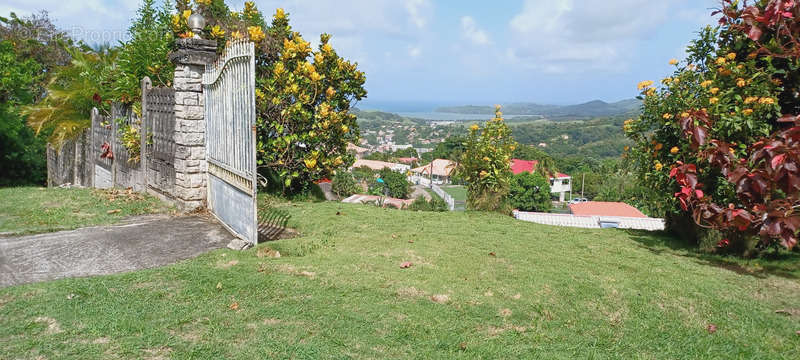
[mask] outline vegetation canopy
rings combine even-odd
[[[800,106],[796,92],[800,83],[800,27],[797,22],[800,5],[790,1],[761,1],[753,5],[725,0],[722,4],[720,27],[704,29],[690,47],[686,63],[670,62],[677,68],[672,76],[662,80],[660,87],[648,80],[638,84],[644,100],[644,112],[638,119],[625,121],[624,131],[636,144],[628,154],[638,167],[642,183],[663,193],[658,200],[672,216],[689,216],[698,226],[722,231],[724,237],[717,246],[721,249],[746,250],[756,244],[750,240],[758,238],[758,249],[778,246],[790,249],[796,245],[800,228]]]

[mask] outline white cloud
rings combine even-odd
[[[599,3],[592,0],[558,0],[546,1],[526,0],[521,12],[512,18],[509,24],[514,42],[507,51],[509,59],[531,68],[536,68],[546,72],[561,72],[578,68],[586,70],[602,69],[607,70],[622,70],[626,66],[623,55],[635,48],[638,43],[649,36],[658,26],[666,21],[671,8],[684,0],[676,1],[608,0]]]
[[[487,45],[491,43],[491,41],[487,33],[483,29],[479,29],[474,19],[470,16],[463,16],[461,19],[461,24],[462,36],[473,43],[477,45]]]
[[[431,3],[427,0],[405,0],[405,8],[408,13],[409,17],[409,21],[417,27],[421,29],[425,27],[429,16],[431,11]]]
[[[413,58],[418,58],[422,53],[422,51],[420,47],[416,46],[410,46],[409,49],[409,56]]]

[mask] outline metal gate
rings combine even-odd
[[[237,41],[229,44],[223,53],[214,64],[207,65],[202,81],[205,95],[206,143],[206,156],[208,168],[208,208],[230,231],[240,238],[253,244],[257,242],[256,154],[255,127],[255,51],[253,42]]]

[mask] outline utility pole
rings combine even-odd
[[[582,181],[581,194],[581,198],[584,198],[584,191],[585,177],[585,173],[586,172],[582,173]]]

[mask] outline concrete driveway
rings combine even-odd
[[[166,265],[197,256],[208,251],[225,247],[233,238],[225,229],[214,220],[197,216],[176,217],[158,216],[147,216],[128,219],[119,225],[86,228],[70,231],[18,237],[0,237],[0,287],[71,277],[78,277],[118,273]]]

